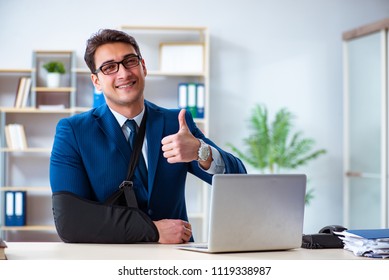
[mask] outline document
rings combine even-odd
[[[364,229],[362,230],[348,230],[340,232],[335,232],[344,243],[344,249],[348,250],[354,253],[356,256],[360,256],[376,258],[389,258],[389,229]]]

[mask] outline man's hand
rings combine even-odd
[[[186,162],[197,160],[198,156],[198,150],[200,146],[199,140],[193,136],[188,127],[185,118],[185,109],[182,109],[178,115],[179,127],[179,131],[175,134],[164,137],[161,142],[163,154],[169,163]]]
[[[165,219],[157,221],[154,221],[159,233],[159,243],[168,244],[175,244],[184,243],[189,241],[192,234],[192,228],[190,223],[182,220]]]

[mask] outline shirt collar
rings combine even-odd
[[[109,107],[110,110],[118,122],[121,128],[124,125],[127,120],[127,118],[119,113],[115,111]],[[132,119],[137,123],[138,127],[140,127],[141,122],[144,115],[145,110],[145,106],[144,105],[143,109],[140,114],[139,114]]]

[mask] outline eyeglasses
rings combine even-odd
[[[110,75],[118,72],[120,64],[122,64],[126,70],[127,69],[128,69],[138,66],[141,59],[142,58],[138,55],[131,55],[118,62],[111,62],[104,64],[97,69],[94,74],[98,74],[100,71],[105,75]]]

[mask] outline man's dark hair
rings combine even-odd
[[[133,37],[126,33],[121,31],[109,29],[102,29],[95,33],[87,40],[87,44],[84,56],[84,59],[88,67],[92,73],[95,73],[96,67],[94,59],[94,56],[97,48],[105,44],[109,43],[120,42],[129,44],[133,46],[136,52],[136,54],[142,57],[140,51],[139,47],[136,41]]]

